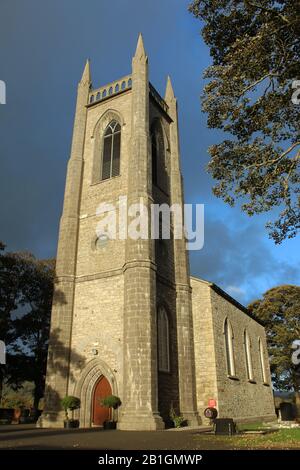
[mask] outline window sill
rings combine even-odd
[[[240,379],[236,376],[231,375],[227,375],[228,378],[232,380],[239,381]]]
[[[93,181],[90,185],[90,186],[94,186],[100,184],[100,183],[104,183],[121,177],[121,175],[116,175],[118,176],[109,177],[111,178],[102,179],[95,181]]]

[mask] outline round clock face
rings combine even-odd
[[[109,240],[109,238],[107,234],[100,234],[96,240],[95,245],[96,249],[101,249],[106,246]]]

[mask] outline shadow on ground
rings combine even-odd
[[[201,439],[205,437],[201,432],[194,430],[182,432],[156,431],[146,431],[142,432],[132,431],[104,430],[95,428],[66,430],[62,429],[44,429],[29,427],[16,430],[16,426],[1,426],[0,431],[0,449],[15,450],[67,450],[71,449],[76,450],[154,450],[194,450],[226,448],[226,446],[218,444],[213,440]]]

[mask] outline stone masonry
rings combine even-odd
[[[126,196],[128,205],[143,202],[148,209],[151,204],[183,204],[183,191],[180,164],[177,105],[171,82],[168,78],[164,100],[148,81],[148,59],[140,34],[132,64],[132,73],[98,89],[92,88],[89,62],[87,62],[78,89],[71,151],[67,171],[63,210],[59,230],[55,291],[53,303],[46,383],[45,408],[38,425],[45,427],[62,427],[64,415],[59,402],[66,394],[81,398],[81,407],[75,414],[83,428],[93,426],[93,395],[100,378],[106,376],[113,393],[121,398],[122,406],[114,414],[120,430],[150,430],[163,429],[168,421],[171,406],[193,426],[200,424],[209,399],[216,399],[219,416],[230,416],[238,419],[271,418],[274,414],[270,376],[267,369],[268,384],[261,384],[256,339],[261,337],[267,366],[268,362],[264,328],[248,316],[244,309],[214,285],[190,277],[188,254],[185,247],[185,239],[156,240],[146,239],[100,239],[98,231],[99,215],[97,211],[102,203],[114,205],[118,221],[120,210],[120,197]],[[112,121],[119,123],[121,129],[120,162],[120,174],[102,181],[101,174],[105,130]],[[158,370],[158,346],[157,313],[159,306],[163,306],[168,316],[168,341],[170,370]],[[234,381],[226,375],[223,334],[222,330],[224,321],[228,316],[233,326],[235,351],[237,359],[237,377]],[[253,341],[253,358],[255,383],[248,383],[244,373],[242,330],[247,327]],[[159,184],[153,183],[152,140],[155,129],[160,129]]]
[[[264,327],[250,317],[246,310],[218,287],[211,283],[191,277],[191,282],[193,293],[193,313],[195,344],[196,379],[197,385],[197,401],[199,413],[203,416],[203,411],[208,405],[210,399],[216,399],[219,417],[231,417],[238,421],[246,421],[269,420],[275,419],[274,403]],[[226,317],[230,320],[233,330],[233,342],[236,370],[236,377],[230,377],[227,370],[224,340],[224,324]],[[248,380],[245,361],[244,342],[244,332],[247,328],[251,343],[251,351],[253,370],[253,380]],[[265,359],[265,371],[267,379],[264,384],[263,380],[259,356],[258,339],[261,338]]]

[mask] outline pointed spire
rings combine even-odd
[[[134,58],[140,59],[142,58],[146,58],[146,54],[144,46],[142,34],[140,32],[139,35],[136,50]]]
[[[165,94],[165,100],[167,103],[175,99],[174,91],[173,88],[170,76],[168,76],[167,81],[166,89]]]
[[[85,65],[85,66],[80,83],[84,84],[91,83],[90,65],[90,62],[88,58]]]

